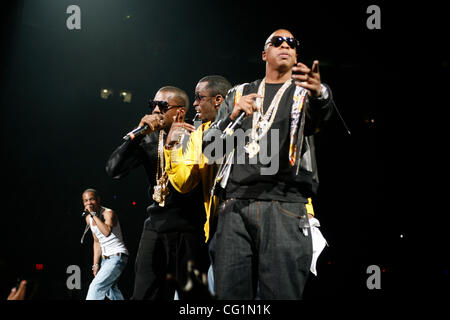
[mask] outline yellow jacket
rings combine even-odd
[[[208,161],[202,152],[203,132],[209,128],[211,121],[203,124],[194,131],[191,134],[184,153],[181,147],[174,149],[168,149],[164,148],[165,162],[165,170],[173,187],[180,193],[186,193],[192,191],[198,184],[201,180],[204,199],[204,204],[207,217],[204,227],[206,242],[209,238],[210,226],[210,218],[217,208],[218,200],[217,196],[212,196],[211,191],[213,186],[217,168],[215,164],[208,165]],[[314,216],[314,212],[311,199],[309,197],[308,202],[305,206],[308,213]]]
[[[204,204],[206,212],[206,222],[204,226],[206,241],[209,239],[209,225],[211,213],[214,213],[218,201],[217,197],[211,195],[211,191],[214,181],[216,170],[216,165],[207,165],[207,158],[203,155],[202,150],[203,132],[208,129],[211,121],[203,124],[191,133],[184,155],[181,147],[172,150],[164,149],[165,159],[166,164],[165,169],[172,185],[178,192],[183,193],[189,192],[195,188],[201,180],[204,199]]]

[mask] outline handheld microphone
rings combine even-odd
[[[199,116],[199,114],[201,113],[197,112],[194,117],[192,121],[193,124],[196,129],[203,123],[204,123],[208,120],[204,119],[200,119]]]
[[[149,129],[149,127],[146,123],[144,126],[140,127],[137,128],[133,130],[126,134],[123,138],[125,140],[132,140],[138,136],[143,135],[145,131]]]
[[[200,113],[198,112],[197,111],[192,121],[194,124],[196,120],[197,122]]]
[[[90,212],[86,210],[82,212],[82,217],[84,217],[88,215],[94,216],[98,216],[99,215],[95,212]]]
[[[82,216],[83,218],[90,215],[92,216],[92,215],[96,216],[98,214],[94,212],[89,212],[88,210],[84,210],[81,214],[81,218]]]
[[[227,136],[226,135],[232,136],[234,132],[234,128],[239,124],[240,124],[243,118],[244,118],[246,114],[243,110],[238,117],[232,122],[230,122],[226,128],[224,130],[221,136],[220,135],[221,139],[223,139]]]

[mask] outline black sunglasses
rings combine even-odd
[[[289,46],[289,47],[293,49],[295,48],[299,48],[300,44],[300,42],[295,38],[289,37],[273,36],[266,44],[266,45],[271,44],[275,47],[279,47],[283,42],[286,42]]]
[[[218,93],[216,95],[206,96],[201,95],[197,92],[193,94],[195,95],[195,97],[194,101],[200,101],[205,98],[214,98],[218,95],[223,96],[221,97],[225,98],[222,94]]]
[[[213,96],[206,96],[200,95],[200,94],[196,92],[195,95],[195,100],[201,101],[203,98],[211,97]]]
[[[151,113],[153,113],[154,110],[157,105],[162,114],[166,113],[169,110],[176,107],[184,107],[180,105],[169,105],[167,101],[161,101],[153,100],[149,100],[149,102],[148,102]]]

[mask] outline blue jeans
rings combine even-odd
[[[310,228],[304,203],[292,203],[273,201],[259,201],[239,199],[230,199],[221,204],[218,211],[218,224],[216,234],[216,248],[214,266],[214,288],[218,299],[234,300],[255,299],[301,299],[309,272],[312,256],[312,249],[311,232],[303,232],[303,228]]]
[[[119,256],[115,255],[111,256],[107,259],[102,259],[100,270],[97,273],[90,285],[86,299],[87,300],[104,300],[105,296],[112,300],[124,300],[123,296],[117,285],[118,280],[128,261],[128,256],[122,254]]]

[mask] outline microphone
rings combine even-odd
[[[200,113],[198,112],[197,111],[192,121],[194,124],[196,120],[197,122]]]
[[[224,130],[221,136],[220,135],[221,139],[223,139],[227,136],[226,135],[232,136],[234,132],[234,128],[239,124],[240,124],[243,118],[244,118],[246,114],[243,110],[238,117],[232,122],[230,122],[226,128]]]
[[[137,137],[144,134],[145,131],[149,129],[149,127],[146,123],[144,126],[140,127],[137,128],[133,130],[126,134],[123,138],[125,140],[132,140]]]
[[[82,217],[84,217],[88,215],[95,216],[99,215],[95,212],[90,212],[86,210],[85,209],[82,213]]]

